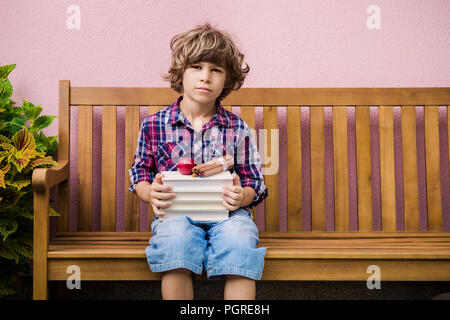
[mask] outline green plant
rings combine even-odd
[[[45,115],[40,116],[42,109],[41,105],[36,106],[24,99],[21,107],[14,106],[15,102],[11,100],[13,89],[8,77],[16,65],[10,65],[0,66],[0,297],[16,293],[19,273],[30,274],[30,270],[27,259],[32,259],[33,221],[33,191],[31,185],[33,168],[48,167],[58,164],[53,159],[57,149],[57,142],[56,137],[46,137],[41,130],[49,126],[56,116]],[[58,216],[58,214],[51,208],[49,214]]]

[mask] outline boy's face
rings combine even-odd
[[[217,98],[222,92],[226,78],[226,69],[212,63],[206,62],[199,62],[188,66],[183,75],[183,95],[188,96],[188,99],[194,100],[200,104],[214,104]],[[202,90],[201,88],[204,88],[208,90]]]

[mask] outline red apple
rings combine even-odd
[[[192,168],[196,166],[196,165],[193,158],[182,158],[178,161],[177,168],[180,173],[184,175],[188,175],[192,174]]]

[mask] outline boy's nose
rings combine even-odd
[[[201,75],[201,80],[204,81],[208,81],[210,78],[210,72],[208,71],[203,71]]]

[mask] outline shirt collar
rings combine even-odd
[[[169,114],[167,118],[166,123],[175,124],[180,121],[184,124],[185,118],[184,114],[181,111],[179,107],[180,103],[184,96],[179,96],[175,102],[171,106],[169,110]],[[216,105],[218,105],[217,111],[211,119],[210,122],[212,121],[212,124],[217,123],[225,127],[230,127],[230,119],[226,111],[220,102],[216,102]]]

